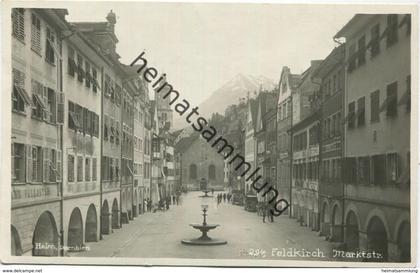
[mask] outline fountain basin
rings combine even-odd
[[[227,244],[227,241],[225,240],[214,238],[210,238],[207,234],[208,231],[214,229],[220,225],[216,224],[189,224],[195,229],[199,229],[202,233],[202,234],[199,238],[191,239],[184,239],[180,241],[184,244],[191,245],[222,245]]]

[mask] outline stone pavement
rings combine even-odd
[[[248,259],[252,258],[261,259],[282,259],[321,260],[325,261],[332,260],[331,252],[332,244],[326,241],[315,232],[306,227],[301,227],[295,219],[291,219],[287,216],[275,217],[274,223],[262,223],[262,218],[253,213],[245,211],[242,207],[226,203],[216,204],[216,198],[200,198],[201,192],[192,192],[182,195],[182,203],[178,206],[171,206],[170,210],[143,214],[121,228],[106,236],[101,241],[87,244],[89,251],[68,254],[72,256],[93,257],[132,257],[155,258],[187,258]],[[210,237],[224,238],[229,243],[221,246],[189,246],[181,244],[181,239],[199,237],[201,233],[188,225],[192,223],[202,223],[203,218],[200,204],[209,204],[207,222],[221,225],[208,233]],[[303,249],[313,252],[315,256],[322,255],[326,257],[302,257],[305,253],[295,251]],[[286,255],[292,255],[297,256],[292,258]]]

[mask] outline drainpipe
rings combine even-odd
[[[291,91],[290,100],[290,106],[291,104],[290,110],[291,108],[290,115],[290,168],[289,166],[290,172],[290,176],[289,174],[290,179],[289,186],[290,186],[289,193],[290,203],[289,218],[292,218],[293,212],[293,202],[292,198],[293,172],[293,133],[292,129],[293,125],[293,95]],[[287,103],[286,106],[287,108]]]
[[[60,222],[60,243],[61,247],[59,252],[59,256],[64,256],[64,222],[63,218],[64,212],[64,199],[63,195],[64,189],[63,185],[64,181],[63,172],[64,167],[63,161],[64,163],[64,154],[63,133],[63,125],[58,125],[58,132],[60,140],[61,156],[61,170],[59,170],[61,174],[60,193],[60,215],[61,213]],[[62,61],[61,59],[58,68],[57,66],[57,71],[59,79],[59,86],[60,92],[63,92],[63,84],[62,65]],[[60,54],[62,54],[62,43],[60,43]],[[65,101],[64,103],[63,107],[64,105],[65,107]]]
[[[103,133],[103,114],[104,96],[104,92],[102,89],[101,95],[101,99],[100,114],[101,118],[100,127],[100,135],[98,136],[100,143],[100,155],[98,161],[97,159],[97,163],[99,162],[100,171],[99,173],[100,193],[100,203],[99,210],[101,223],[100,228],[100,238],[98,239],[102,240],[103,239],[102,232],[102,215],[103,193],[102,172],[103,147],[103,143],[102,139]],[[101,78],[101,86],[103,89],[104,85],[104,67],[101,67],[101,74],[100,72]],[[109,221],[109,215],[107,215],[108,219]],[[112,204],[111,206],[111,211],[112,209]]]

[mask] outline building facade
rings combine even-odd
[[[345,37],[346,43],[345,100],[345,124],[344,128],[345,138],[345,159],[343,168],[345,180],[344,205],[344,239],[347,249],[373,250],[382,255],[382,261],[410,261],[410,106],[411,79],[410,74],[410,56],[411,20],[410,15],[398,14],[388,14],[386,15],[357,15],[352,19],[336,34],[336,38]]]
[[[63,185],[62,168],[63,147],[61,137],[64,116],[63,107],[63,91],[60,79],[59,64],[61,56],[59,54],[61,40],[58,38],[66,27],[64,23],[65,10],[48,10],[44,11],[32,9],[14,8],[12,12],[12,65],[11,108],[12,112],[11,167],[11,190],[11,254],[16,255],[54,256],[59,255],[58,246],[65,244],[59,239],[63,234],[64,225],[62,219],[62,189]],[[49,244],[57,247],[57,249],[41,249],[38,244]]]
[[[344,184],[342,180],[341,170],[341,166],[343,155],[344,136],[342,119],[343,121],[344,83],[344,69],[345,45],[340,45],[331,52],[314,73],[314,77],[321,79],[320,99],[322,100],[322,105],[320,113],[321,136],[320,137],[320,170],[319,189],[320,227],[321,235],[325,236],[331,241],[343,241],[343,218],[341,217],[344,204]]]

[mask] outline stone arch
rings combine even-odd
[[[377,253],[382,254],[382,259],[375,259],[375,261],[386,261],[388,256],[388,236],[385,225],[381,218],[375,215],[369,219],[367,229],[367,247],[368,251],[374,251]]]
[[[32,240],[33,247],[32,250],[32,256],[58,256],[58,248],[59,244],[58,239],[58,235],[56,223],[54,217],[51,212],[45,211],[39,217],[34,230]]]
[[[88,209],[86,217],[85,230],[85,241],[88,242],[96,242],[97,240],[97,215],[96,208],[94,204],[91,204]]]
[[[332,213],[331,216],[331,223],[334,225],[341,225],[342,223],[342,214],[341,209],[339,204],[335,203],[333,207]]]
[[[345,241],[347,246],[347,250],[355,250],[359,248],[359,226],[360,228],[358,215],[352,210],[347,211],[346,220]]]
[[[69,247],[69,251],[80,251],[82,246],[83,246],[83,222],[81,213],[79,208],[75,207],[73,210],[70,217],[68,229],[68,239],[67,246]]]
[[[405,220],[398,226],[397,233],[396,242],[397,242],[399,258],[398,262],[410,262],[411,260],[411,229],[410,222]]]
[[[118,229],[120,227],[119,222],[119,211],[118,202],[116,198],[114,198],[112,206],[112,229]]]
[[[330,223],[330,211],[329,204],[327,200],[324,200],[322,208],[321,217],[321,222],[324,223]]]
[[[387,240],[390,241],[392,240],[391,235],[386,219],[385,214],[382,210],[378,208],[375,208],[371,210],[366,218],[365,226],[364,227],[364,231],[368,231],[367,230],[372,218],[376,216],[377,217],[381,220],[384,226],[387,236]]]
[[[109,226],[110,228],[109,218],[110,214],[108,201],[105,199],[102,206],[101,213],[101,234],[109,234],[110,232]]]
[[[21,256],[22,254],[22,247],[20,237],[18,232],[16,228],[12,225],[11,226],[11,255],[14,256]]]

